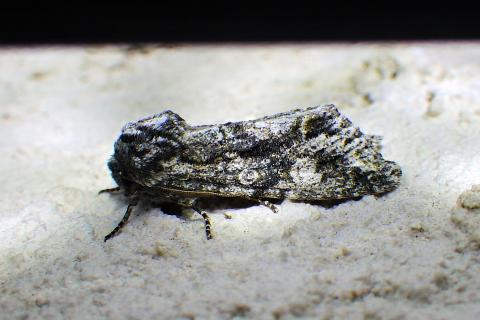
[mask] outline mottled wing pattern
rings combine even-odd
[[[376,136],[365,135],[357,128],[332,105],[327,105],[282,113],[250,121],[207,126],[189,126],[181,117],[169,111],[126,125],[115,145],[115,153],[110,164],[113,173],[127,167],[119,178],[140,185],[153,193],[162,188],[201,193],[202,192],[228,196],[308,200],[318,200],[350,198],[368,194],[380,194],[393,190],[399,183],[401,170],[394,162],[383,160],[379,150],[379,140]]]

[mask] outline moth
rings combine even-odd
[[[134,206],[143,199],[160,203],[169,202],[193,209],[203,217],[207,240],[212,237],[209,217],[198,205],[200,199],[212,197],[228,197],[248,199],[265,205],[276,212],[277,208],[267,200],[284,199],[310,201],[351,199],[366,195],[379,195],[392,191],[399,185],[402,172],[396,162],[384,160],[380,152],[380,137],[364,134],[332,104],[304,109],[297,109],[253,120],[212,125],[191,126],[177,114],[169,110],[125,125],[114,145],[114,153],[107,164],[118,187],[99,192],[123,192],[129,203],[122,221],[104,238],[105,242],[115,235],[126,223]]]

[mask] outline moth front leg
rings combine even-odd
[[[116,187],[114,188],[110,188],[104,189],[99,191],[98,194],[107,193],[117,193],[121,191],[121,188],[120,187]]]
[[[105,235],[104,242],[105,242],[117,234],[124,226],[128,220],[131,213],[131,212],[136,205],[136,204],[132,203],[130,204],[129,204],[123,218],[115,228],[106,236]]]
[[[121,221],[118,224],[110,233],[105,236],[104,241],[105,242],[117,234],[124,226],[127,222],[133,209],[138,203],[138,198],[132,198]]]

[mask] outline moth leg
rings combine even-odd
[[[114,188],[110,188],[104,189],[99,191],[98,194],[107,193],[116,193],[121,191],[120,187],[116,187]]]
[[[271,210],[272,212],[276,213],[278,212],[278,208],[273,204],[269,202],[270,201],[256,199],[257,202],[262,205],[265,206]]]
[[[210,220],[207,214],[203,211],[199,209],[195,206],[192,206],[192,209],[203,217],[205,224],[205,229],[207,240],[213,239],[212,238],[211,229],[211,225]]]
[[[124,226],[128,220],[131,213],[133,209],[137,204],[137,201],[132,201],[128,206],[123,218],[115,228],[106,236],[105,235],[104,242],[105,242],[117,234]]]

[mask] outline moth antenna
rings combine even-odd
[[[121,191],[121,188],[120,187],[116,187],[114,188],[110,188],[104,189],[99,191],[98,194],[107,193],[116,193]]]
[[[212,239],[211,226],[210,219],[208,215],[203,211],[194,206],[192,206],[192,209],[203,217],[205,224],[205,229],[207,240],[208,240]]]
[[[116,227],[106,236],[105,235],[104,242],[105,242],[117,234],[124,226],[128,220],[133,209],[137,204],[137,202],[136,201],[129,204],[123,218],[122,219]]]

